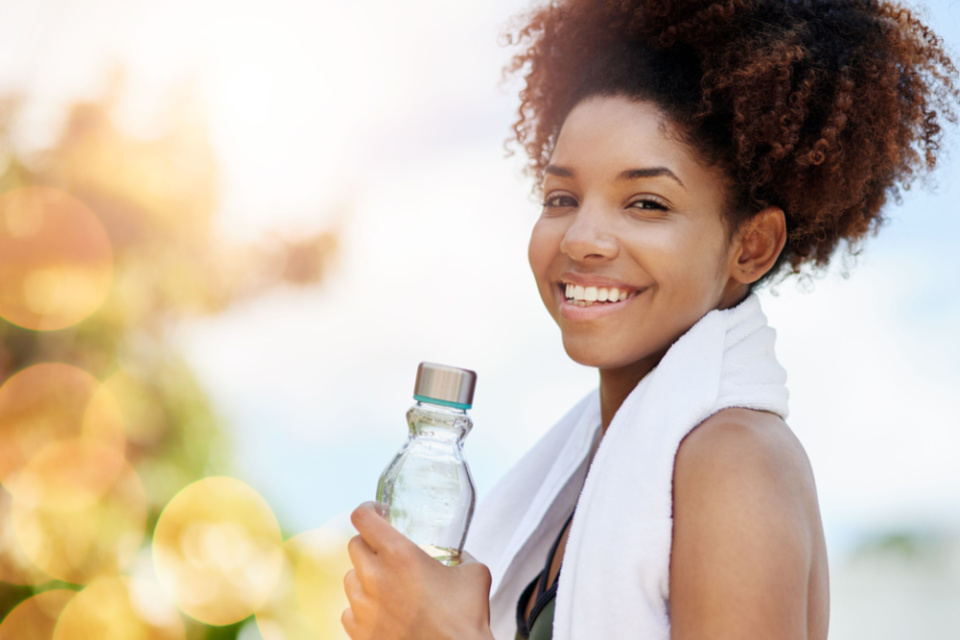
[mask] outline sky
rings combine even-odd
[[[504,146],[516,104],[516,83],[501,83],[501,69],[511,54],[498,35],[527,2],[361,1],[91,0],[2,0],[0,4],[0,90],[18,89],[31,97],[30,120],[19,143],[34,148],[52,138],[67,100],[99,94],[116,62],[127,68],[128,91],[119,111],[123,126],[148,137],[158,114],[186,84],[198,88],[222,171],[222,203],[216,228],[226,241],[335,227],[341,235],[341,254],[318,289],[283,289],[215,318],[190,321],[177,328],[177,340],[233,433],[236,473],[265,496],[290,534],[320,526],[373,496],[378,475],[404,439],[417,362],[434,361],[474,369],[479,375],[467,452],[480,495],[575,402],[596,386],[597,374],[568,360],[526,264],[526,242],[539,210],[517,156],[505,157]],[[777,352],[789,374],[792,427],[804,443],[816,476],[831,553],[840,553],[866,534],[895,529],[960,530],[960,472],[955,461],[960,445],[960,249],[958,133],[954,127],[932,191],[917,187],[889,211],[889,222],[858,257],[801,286],[788,281],[762,294],[764,307],[778,334]],[[960,48],[960,2],[929,3],[929,19],[955,54]]]

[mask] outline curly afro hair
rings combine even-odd
[[[526,79],[513,134],[530,158],[529,169],[540,182],[562,123],[575,104],[592,95],[619,95],[656,104],[672,121],[682,138],[727,175],[731,185],[726,211],[732,229],[767,205],[777,205],[785,211],[788,241],[771,275],[786,266],[795,273],[805,264],[824,267],[842,240],[851,248],[883,222],[882,205],[910,185],[916,174],[934,169],[941,140],[941,121],[956,122],[957,72],[938,37],[909,11],[882,0],[554,0],[524,18],[524,24],[509,37],[509,43],[525,45],[506,70]]]

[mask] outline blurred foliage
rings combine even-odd
[[[0,100],[0,194],[26,187],[40,186],[61,190],[80,200],[96,214],[108,234],[113,254],[113,283],[103,304],[80,323],[54,331],[31,330],[0,319],[0,383],[37,362],[67,363],[88,372],[112,391],[126,420],[126,457],[142,482],[147,500],[146,548],[161,510],[181,488],[202,477],[229,472],[230,450],[224,426],[169,334],[176,322],[191,316],[215,314],[281,285],[305,286],[320,282],[338,243],[332,232],[286,240],[276,236],[242,246],[221,241],[215,233],[219,180],[216,159],[202,121],[185,100],[169,112],[163,132],[143,140],[122,131],[112,115],[123,85],[118,84],[100,99],[69,105],[62,131],[50,148],[25,154],[15,146],[27,102],[14,95]],[[0,583],[0,619],[25,597],[64,583],[50,582],[29,587]],[[234,639],[242,623],[213,628],[187,618],[187,638]]]
[[[946,530],[915,528],[910,529],[899,529],[879,530],[863,537],[853,549],[847,559],[848,563],[859,564],[885,562],[915,566],[919,570],[928,570],[932,568],[947,570],[955,570],[957,552],[960,548],[960,540],[955,532]]]

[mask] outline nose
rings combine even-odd
[[[619,245],[616,236],[611,227],[611,220],[600,207],[581,208],[572,219],[561,241],[560,250],[575,261],[589,261],[613,258],[618,254]]]

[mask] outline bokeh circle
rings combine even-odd
[[[185,631],[183,621],[174,607],[166,598],[158,585],[143,580],[115,576],[96,579],[74,597],[63,610],[51,640],[185,640]]]
[[[282,555],[282,539],[278,523],[268,504],[257,492],[239,480],[226,477],[211,477],[191,484],[174,497],[161,514],[153,537],[153,554],[156,571],[163,587],[184,613],[204,623],[215,625],[231,624],[249,616],[259,608],[274,589],[281,569]]]
[[[22,551],[34,565],[52,577],[81,585],[100,575],[114,573],[127,567],[135,557],[144,536],[146,523],[146,495],[140,480],[130,463],[110,448],[81,441],[71,441],[53,445],[24,468],[12,506],[12,519],[17,541]]]
[[[45,187],[23,187],[0,194],[0,316],[12,323],[28,329],[46,331],[63,329],[83,320],[99,308],[109,293],[113,278],[113,253],[108,235],[98,217],[78,199],[62,191]]]
[[[18,372],[5,381],[0,389],[0,481],[16,495],[15,481],[18,473],[47,447],[60,442],[80,439],[110,448],[120,454],[124,454],[126,441],[122,413],[110,393],[93,376],[79,368],[62,363],[50,362],[33,365]]]
[[[284,543],[284,562],[280,580],[270,598],[257,612],[256,619],[263,640],[350,640],[340,622],[342,611],[349,606],[343,588],[343,577],[352,566],[346,549],[349,535],[329,525],[293,536]]]

